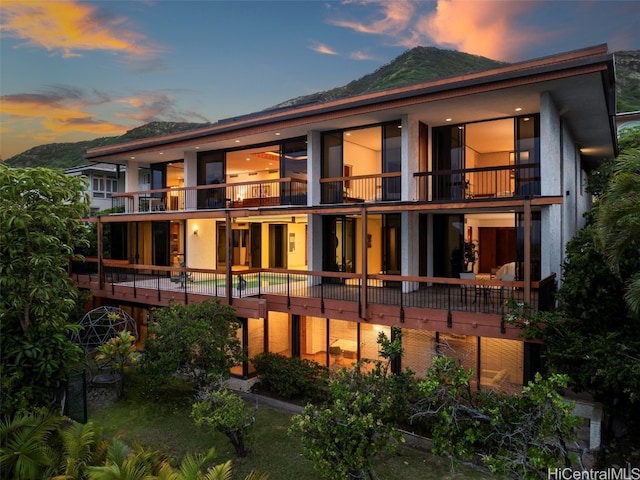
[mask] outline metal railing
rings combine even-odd
[[[321,188],[321,204],[327,204],[377,202],[396,201],[401,200],[401,172],[393,172],[391,173],[385,173],[344,177],[323,178],[319,180]]]
[[[416,184],[416,199],[422,201],[445,201],[468,200],[490,198],[503,198],[533,196],[540,194],[540,171],[539,164],[527,164],[523,165],[515,165],[462,169],[457,169],[414,173]]]
[[[246,208],[266,206],[293,205],[307,205],[307,184],[306,180],[288,177],[279,179],[209,185],[203,185],[192,187],[178,187],[112,194],[112,209],[114,213],[133,213],[179,211],[189,211],[202,209]]]
[[[368,304],[395,305],[401,308],[424,308],[441,310],[485,313],[502,315],[506,313],[507,300],[511,299],[519,303],[525,302],[525,281],[503,281],[489,278],[463,279],[435,277],[414,277],[394,275],[366,275],[366,293],[363,287],[365,279],[363,274],[273,269],[251,269],[232,272],[229,283],[225,271],[219,270],[127,264],[122,261],[104,261],[102,269],[102,280],[98,278],[98,268],[88,268],[81,262],[74,262],[71,267],[71,275],[78,281],[88,276],[88,283],[101,281],[102,288],[109,289],[114,293],[116,288],[130,288],[134,299],[140,289],[156,291],[158,301],[167,292],[182,292],[186,301],[190,295],[201,295],[217,297],[228,297],[227,287],[231,287],[230,298],[261,297],[267,295],[286,296],[289,302],[294,298],[316,298],[322,300],[361,302],[365,292]],[[530,303],[534,309],[548,310],[554,307],[555,274],[536,282],[532,282]]]

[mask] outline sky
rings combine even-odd
[[[606,43],[610,52],[640,49],[640,0],[590,0],[586,1],[518,0],[379,0],[291,0],[287,1],[139,0],[68,1],[0,0],[0,158],[5,160],[32,147],[46,143],[71,142],[121,134],[150,121],[210,122],[263,110],[289,99],[341,86],[375,71],[412,47],[427,46],[451,49],[509,62],[517,62]]]

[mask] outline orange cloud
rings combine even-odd
[[[150,55],[158,52],[160,49],[143,36],[127,28],[125,19],[108,17],[99,14],[94,5],[72,1],[44,1],[2,0],[2,22],[0,26],[4,35],[25,40],[27,45],[41,47],[49,51],[61,51],[64,57],[79,56],[81,51],[101,50],[124,53],[130,55]]]
[[[458,50],[501,60],[511,59],[522,46],[532,41],[532,35],[516,26],[515,19],[528,11],[532,7],[530,2],[495,1],[440,0],[437,5],[436,11],[420,19],[416,24],[416,31],[420,34],[430,38],[439,45],[449,45]]]

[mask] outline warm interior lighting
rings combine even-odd
[[[198,236],[199,230],[198,226],[196,225],[195,225],[193,230],[193,234],[194,236]]]
[[[451,122],[452,120],[452,118],[446,118],[445,121],[447,122]]]
[[[516,106],[515,111],[518,112],[522,111],[522,107],[517,107]]]

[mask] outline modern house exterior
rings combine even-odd
[[[392,367],[424,374],[436,354],[447,353],[474,370],[477,387],[517,388],[541,368],[541,344],[521,340],[519,331],[504,321],[509,297],[541,310],[554,307],[553,290],[559,281],[566,243],[581,226],[592,199],[585,189],[588,171],[616,153],[614,57],[601,45],[479,72],[322,103],[305,104],[227,119],[202,129],[88,150],[86,160],[117,165],[124,174],[125,190],[111,195],[115,213],[97,218],[99,245],[92,272],[72,274],[80,287],[92,290],[95,305],[118,305],[134,316],[143,335],[149,309],[172,301],[189,303],[215,297],[234,306],[243,326],[238,333],[250,358],[264,351],[312,359],[329,367],[378,357],[377,335],[401,326],[405,356]],[[231,370],[234,376],[249,380],[254,372],[250,361]],[[141,175],[149,172],[150,189],[140,189]]]

